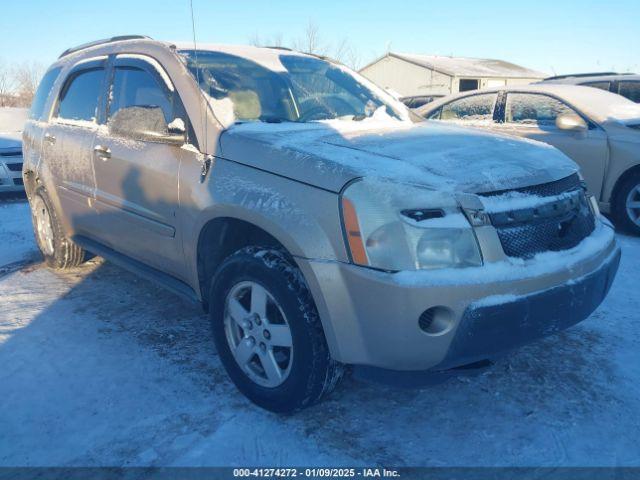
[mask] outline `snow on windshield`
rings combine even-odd
[[[210,103],[218,120],[225,126],[238,122],[250,122],[257,121],[269,123],[322,121],[339,119],[360,120],[371,117],[382,108],[390,118],[404,119],[408,117],[406,109],[402,107],[387,94],[357,76],[347,69],[315,57],[289,52],[277,54],[278,64],[272,66],[274,54],[270,54],[271,62],[264,63],[264,56],[240,56],[228,52],[199,50],[182,50],[181,54],[185,57],[189,69],[197,80]]]

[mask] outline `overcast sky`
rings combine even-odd
[[[198,42],[247,43],[257,34],[266,39],[280,33],[286,41],[301,36],[310,21],[317,25],[325,43],[338,43],[346,39],[358,52],[363,64],[388,50],[401,52],[494,58],[506,60],[549,73],[614,70],[619,71],[640,71],[640,0],[595,1],[543,0],[522,2],[517,0],[429,1],[291,0],[232,1],[194,0]],[[124,34],[139,33],[165,40],[188,40],[192,39],[189,0],[104,0],[100,1],[44,0],[15,1],[3,0],[0,9],[0,59],[6,62],[35,61],[49,64],[67,47],[95,39]]]

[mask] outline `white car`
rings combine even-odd
[[[613,215],[619,226],[640,235],[640,106],[619,95],[594,88],[571,85],[546,84],[506,87],[469,92],[440,100],[415,110],[424,118],[455,123],[459,125],[477,127],[496,133],[507,134],[545,142],[559,149],[578,164],[589,191],[598,201],[602,210]]]
[[[24,191],[22,175],[22,169],[23,163],[21,133],[27,117],[27,110],[20,108],[0,108],[0,192],[19,192]]]

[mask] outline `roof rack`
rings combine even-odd
[[[604,76],[627,75],[631,75],[631,73],[604,72],[596,72],[592,73],[569,74],[549,77],[544,79],[545,81],[550,80],[555,80],[571,78],[580,78],[598,76]]]
[[[152,38],[147,36],[141,35],[124,35],[122,36],[115,36],[107,39],[103,39],[82,44],[78,46],[70,48],[64,51],[58,58],[61,58],[81,50],[100,45],[121,41],[127,40],[148,39]]]
[[[292,51],[292,49],[287,47],[281,46],[265,46],[264,48],[274,49],[288,51]]]

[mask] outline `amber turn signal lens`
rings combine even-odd
[[[359,224],[355,209],[351,201],[343,197],[342,201],[343,219],[347,237],[347,239],[353,262],[360,265],[367,265],[369,264],[365,249]]]

